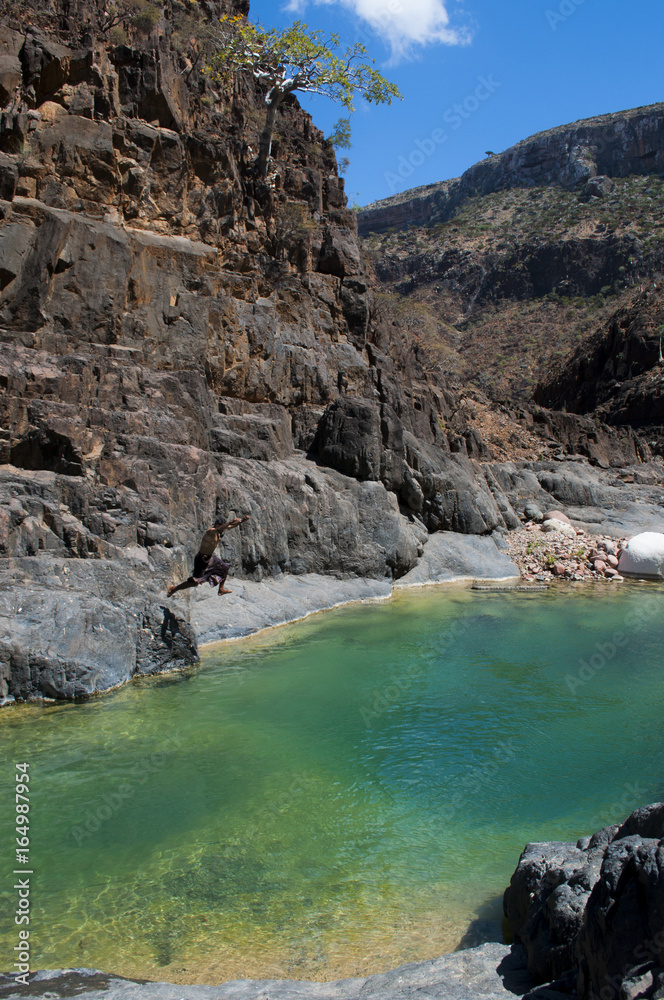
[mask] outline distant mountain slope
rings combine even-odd
[[[593,413],[609,424],[631,426],[644,433],[652,450],[664,455],[664,363],[660,362],[664,329],[664,293],[655,281],[651,287],[634,297],[633,301],[613,315],[608,323],[580,345],[571,357],[561,364],[536,390],[535,397],[541,404],[580,413]]]
[[[384,292],[428,314],[429,344],[437,343],[444,370],[489,392],[495,400],[529,400],[536,386],[584,340],[606,324],[615,311],[628,306],[636,294],[664,269],[664,184],[658,172],[664,170],[664,104],[594,119],[542,133],[468,170],[463,177],[380,202],[360,213],[359,226],[364,236],[363,247]]]
[[[599,116],[540,132],[507,149],[472,166],[459,178],[421,187],[368,205],[358,216],[359,235],[416,225],[436,225],[449,219],[467,199],[517,187],[538,187],[554,185],[573,191],[598,176],[617,178],[635,175],[650,175],[664,172],[664,102],[650,106]]]

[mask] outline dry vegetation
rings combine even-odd
[[[411,332],[424,342],[445,374],[475,386],[495,399],[529,400],[536,384],[598,330],[616,310],[630,303],[643,284],[648,283],[664,264],[664,183],[657,175],[613,180],[613,190],[603,197],[584,201],[579,194],[555,188],[515,189],[469,200],[453,218],[443,224],[371,235],[363,240],[364,251],[374,268],[391,309]],[[616,271],[615,280],[590,295],[566,294],[562,285],[541,297],[512,297],[494,285],[492,296],[473,296],[458,278],[467,260],[468,272],[531,253],[534,249],[584,239],[599,245],[611,240],[634,240],[634,251]],[[441,272],[441,258],[453,258],[454,272],[451,278]]]

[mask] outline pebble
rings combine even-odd
[[[601,536],[590,536],[579,530],[574,537],[569,531],[562,531],[563,521],[558,531],[552,531],[545,522],[541,527],[531,522],[520,531],[511,533],[507,540],[510,555],[519,566],[525,579],[546,582],[557,580],[568,580],[578,582],[590,582],[600,580],[622,581],[618,568],[618,555],[622,544]],[[552,511],[547,514],[559,513]]]

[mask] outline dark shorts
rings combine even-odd
[[[222,585],[226,580],[229,570],[229,565],[224,562],[218,557],[214,555],[206,556],[198,552],[195,557],[192,577],[197,584],[201,584],[207,581],[212,586],[217,586]]]

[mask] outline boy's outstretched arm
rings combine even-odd
[[[231,528],[236,527],[243,523],[250,518],[250,514],[246,513],[243,517],[237,517],[228,522],[218,523],[213,526],[213,530],[220,531],[224,531]]]

